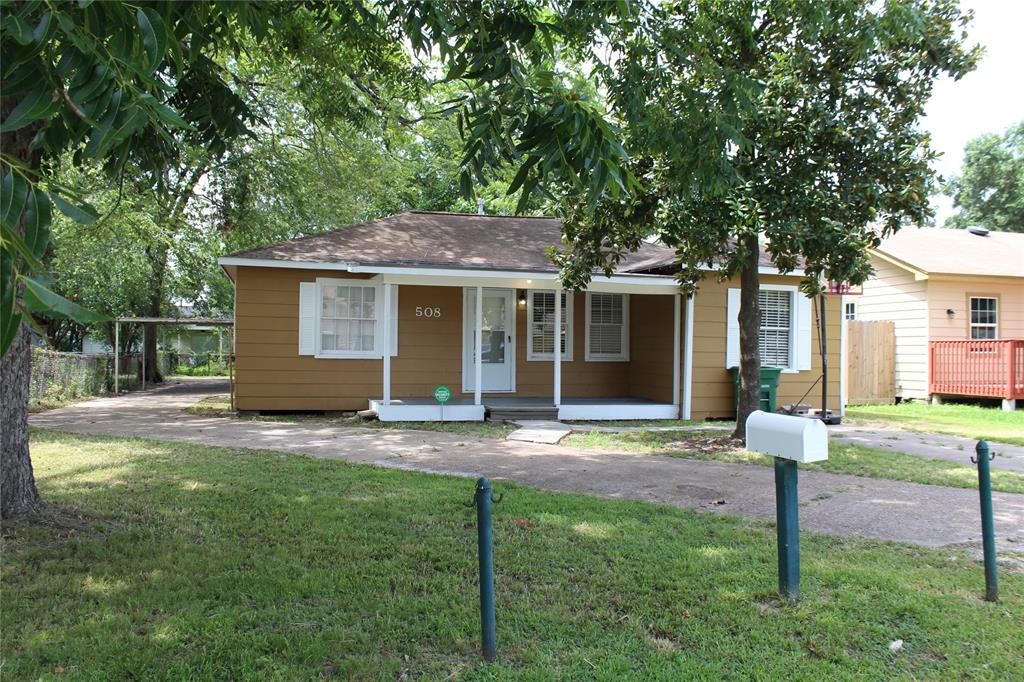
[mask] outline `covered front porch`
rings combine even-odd
[[[684,342],[684,302],[672,277],[628,274],[596,279],[585,292],[567,292],[560,288],[554,273],[462,273],[381,273],[383,319],[392,319],[391,305],[398,305],[398,336],[384,335],[382,391],[368,403],[382,421],[479,421],[488,417],[578,420],[688,418],[690,401],[682,378],[691,359]],[[445,387],[450,398],[443,405],[432,397],[438,384]],[[391,353],[394,342],[400,351]]]

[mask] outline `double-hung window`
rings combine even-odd
[[[527,316],[529,322],[528,337],[528,360],[553,360],[553,353],[555,345],[555,291],[530,290],[529,294]],[[572,361],[572,326],[570,322],[572,318],[573,295],[561,292],[560,347],[563,361]]]
[[[791,291],[762,289],[759,294],[760,319],[759,334],[760,358],[762,366],[788,368],[792,366],[791,344],[793,319],[792,306],[793,295]]]
[[[629,298],[627,294],[604,293],[587,293],[586,335],[586,361],[629,361]]]
[[[382,351],[378,347],[379,287],[375,285],[322,283],[320,289],[320,311],[319,326],[321,355],[337,357],[378,357]]]
[[[970,321],[970,339],[998,339],[998,299],[993,297],[970,297]]]

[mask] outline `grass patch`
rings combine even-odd
[[[69,406],[77,403],[95,399],[104,396],[90,395],[91,396],[67,397],[46,397],[34,399],[29,402],[29,413],[38,413]]]
[[[974,467],[942,459],[919,457],[891,451],[832,441],[829,445],[829,457],[827,461],[800,465],[802,470],[814,470],[942,486],[977,489],[977,473]],[[743,449],[742,445],[721,432],[707,431],[680,432],[663,431],[657,432],[608,433],[604,432],[574,433],[560,441],[563,446],[620,451],[642,452],[686,458],[772,466],[773,458]],[[1001,492],[1024,493],[1024,474],[994,468],[991,472],[993,489]]]
[[[896,405],[848,406],[846,413],[847,421],[864,425],[892,426],[907,430],[956,435],[978,440],[982,439],[1024,446],[1024,410],[1004,411],[997,407],[984,407],[966,404],[954,404],[934,405],[922,402],[904,402]]]
[[[451,433],[482,438],[504,438],[518,427],[514,425],[496,422],[383,422],[376,420],[364,420],[358,417],[330,417],[314,414],[238,415],[230,410],[229,396],[215,395],[206,398],[184,409],[186,413],[202,416],[218,416],[253,421],[266,421],[340,427],[345,428],[416,430]]]
[[[505,500],[494,509],[499,662],[485,667],[479,660],[474,511],[461,506],[472,494],[471,480],[368,467],[279,453],[37,431],[33,435],[33,457],[42,494],[74,521],[4,525],[2,667],[6,679],[34,679],[60,672],[72,678],[369,679],[724,679],[1020,678],[1024,665],[1019,633],[1024,629],[1023,574],[1003,573],[1001,604],[984,603],[982,569],[962,552],[804,534],[802,540],[803,600],[794,606],[778,601],[775,592],[775,536],[771,525],[635,502],[545,492],[499,482]],[[898,638],[905,646],[894,654],[887,645]]]

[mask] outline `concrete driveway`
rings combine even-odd
[[[869,427],[844,424],[840,426],[828,427],[831,439],[864,446],[923,457],[943,459],[969,465],[970,459],[975,453],[976,440],[952,435],[916,432],[882,427]],[[1024,473],[1024,446],[994,442],[990,442],[990,451],[996,455],[991,464],[991,468]]]
[[[209,394],[226,392],[225,382],[194,380],[179,385],[86,402],[31,416],[33,426],[84,434],[106,434],[223,446],[286,451],[317,457],[427,472],[514,480],[543,489],[640,500],[717,513],[737,514],[752,519],[774,519],[775,511],[773,471],[767,467],[709,462],[634,453],[607,453],[557,446],[408,430],[384,430],[299,423],[267,422],[190,415],[181,410]],[[816,472],[800,472],[801,528],[824,533],[914,543],[927,546],[977,545],[981,542],[977,491]],[[997,535],[1001,548],[1024,551],[1024,495],[998,493],[994,497]]]

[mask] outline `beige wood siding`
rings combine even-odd
[[[674,297],[666,295],[632,295],[630,302],[631,323],[630,332],[629,395],[665,403],[672,403],[673,363],[673,353]],[[685,323],[681,321],[680,335],[684,335]],[[682,341],[679,349],[682,356]],[[681,310],[681,316],[686,312]]]
[[[562,398],[579,397],[624,397],[629,395],[629,362],[585,362],[586,314],[586,294],[578,293],[573,296],[573,361],[562,361]],[[516,323],[517,345],[516,390],[515,395],[526,397],[553,397],[554,370],[552,361],[527,361],[527,306],[517,304]]]
[[[692,417],[698,419],[735,417],[735,403],[731,373],[725,368],[726,348],[727,289],[739,287],[738,281],[721,282],[706,280],[701,285],[694,302],[693,376]],[[820,405],[821,384],[811,388],[822,372],[817,328],[812,316],[811,370],[781,374],[778,398],[778,406],[798,401],[808,389],[813,389],[804,401],[814,406]],[[840,387],[840,332],[841,308],[838,297],[830,297],[826,330],[830,370],[829,392],[830,409],[838,410]],[[761,276],[762,284],[779,284],[798,285],[799,277]]]
[[[238,410],[365,410],[369,399],[382,396],[382,360],[329,359],[298,355],[298,310],[299,282],[313,282],[319,277],[364,279],[368,276],[328,271],[238,267],[236,278],[237,314],[237,354],[236,393]],[[463,312],[463,288],[455,287],[400,286],[398,310],[399,354],[392,359],[392,397],[397,398],[429,398],[437,385],[446,384],[458,395],[462,394]],[[635,364],[653,381],[650,390],[631,380],[634,362],[585,362],[585,293],[574,296],[574,360],[562,364],[562,392],[564,397],[620,397],[641,395],[671,402],[671,302],[669,296],[633,296],[630,301],[642,312],[631,312],[631,329],[643,327],[642,315],[648,310],[659,314],[657,334],[646,335],[638,329],[630,339],[642,354]],[[552,361],[527,361],[526,306],[516,306],[516,396],[543,397],[553,396],[553,370]],[[417,306],[441,308],[441,317],[416,317]],[[662,299],[648,305],[645,299]]]
[[[1000,339],[1024,339],[1024,278],[941,278],[933,276],[928,281],[928,325],[931,340],[956,340],[969,339],[969,298],[973,296],[982,297],[993,297],[998,299],[998,323],[997,334]],[[954,310],[954,315],[948,315],[947,310]]]
[[[914,274],[885,260],[875,257],[873,263],[876,273],[872,279],[865,283],[863,296],[846,299],[856,303],[857,318],[865,321],[892,320],[895,324],[896,350],[896,395],[905,398],[927,398],[928,367],[927,362],[927,347],[929,335],[927,320],[927,302],[929,282],[925,280],[915,280]]]
[[[362,277],[327,271],[238,267],[236,278],[237,312],[237,406],[243,410],[365,410],[368,399],[382,396],[382,360],[325,359],[298,355],[298,283],[322,277]],[[671,295],[631,295],[630,300],[630,362],[585,362],[586,295],[581,293],[574,296],[574,361],[563,363],[563,397],[641,397],[672,403],[672,345],[673,307]],[[392,395],[396,398],[429,398],[435,385],[447,384],[459,395],[462,383],[462,350],[463,290],[458,287],[401,286],[398,298],[399,354],[392,359]],[[724,369],[726,294],[729,284],[704,282],[695,302],[694,344],[693,417],[730,417],[733,413],[731,374]],[[516,306],[516,396],[551,397],[553,386],[553,367],[550,361],[526,361],[526,306]],[[820,362],[815,351],[812,371],[782,375],[780,403],[798,399],[820,373]],[[837,397],[839,380],[839,307],[837,298],[829,314],[830,351],[833,370],[829,392]],[[428,318],[415,316],[416,306],[441,307],[441,316]],[[798,278],[764,277],[765,283],[796,284]],[[683,339],[679,351],[686,352]]]

